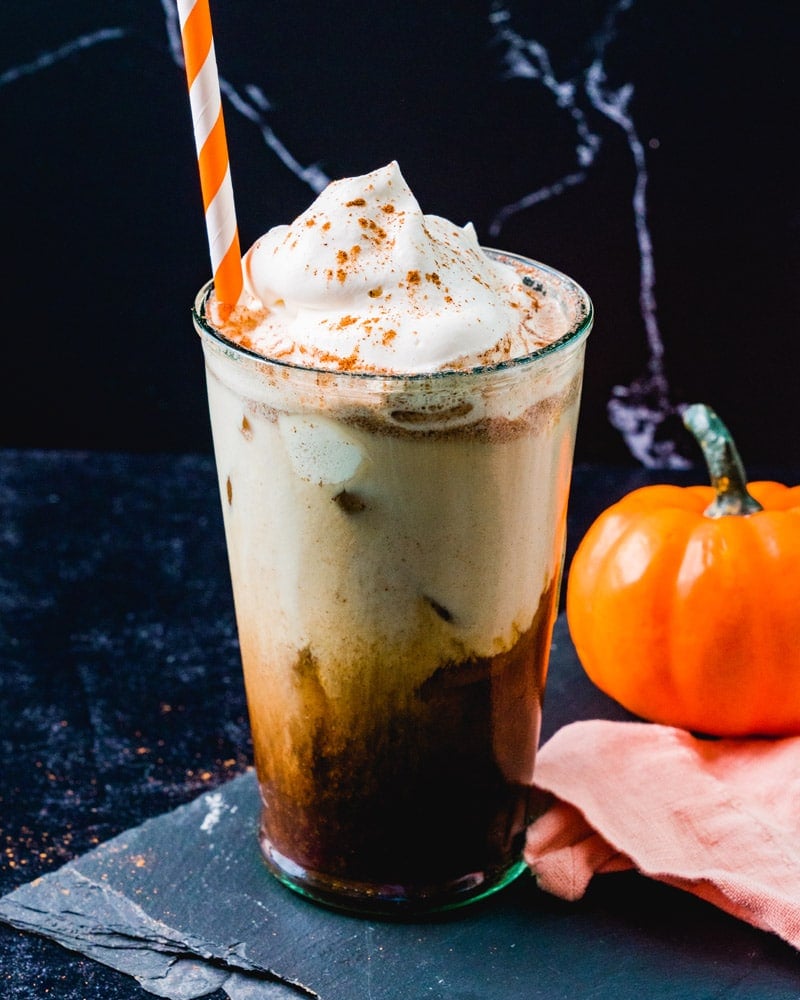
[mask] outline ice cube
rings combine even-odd
[[[337,485],[345,482],[355,475],[362,461],[363,455],[356,441],[338,424],[327,418],[281,415],[278,420],[281,437],[295,471],[302,479],[321,484]]]

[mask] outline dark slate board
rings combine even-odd
[[[654,1000],[712,996],[733,999],[795,1000],[800,993],[800,960],[793,950],[766,934],[758,933],[690,896],[631,873],[598,878],[583,901],[570,905],[542,893],[529,875],[491,899],[444,917],[414,923],[368,920],[323,909],[286,890],[265,871],[256,842],[257,792],[252,770],[185,805],[123,833],[53,873],[23,886],[0,901],[0,918],[17,927],[39,932],[74,950],[136,977],[147,991],[178,1000],[210,995],[252,1000],[315,996],[330,1000],[404,1000],[417,997],[454,1000],[584,997],[603,998],[644,997]],[[556,626],[545,716],[545,737],[569,721],[588,717],[631,718],[590,684],[577,663],[563,616]]]

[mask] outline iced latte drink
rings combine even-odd
[[[556,612],[585,339],[591,327],[591,304],[583,291],[563,275],[528,260],[479,248],[473,232],[421,212],[394,163],[370,175],[333,183],[293,225],[272,230],[245,255],[246,299],[229,318],[216,317],[212,290],[205,288],[194,307],[205,354],[211,419],[262,808],[260,841],[268,866],[283,882],[319,901],[368,913],[417,913],[458,905],[499,888],[519,873],[553,620]]]

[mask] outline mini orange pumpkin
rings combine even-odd
[[[650,486],[634,491],[600,515],[581,542],[570,567],[565,605],[571,635],[584,669],[597,686],[635,714],[653,721],[717,736],[800,734],[800,485],[792,488],[772,481],[745,485],[744,471],[728,431],[711,409],[700,404],[687,408],[683,419],[702,447],[714,486]]]

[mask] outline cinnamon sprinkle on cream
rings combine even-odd
[[[563,322],[561,304],[541,291],[537,297],[532,279],[521,280],[528,269],[501,255],[487,262],[472,227],[461,228],[438,217],[423,215],[394,163],[370,176],[333,182],[312,207],[291,225],[268,232],[248,252],[244,265],[252,303],[222,317],[226,335],[266,357],[294,358],[317,367],[343,371],[434,371],[452,364],[456,368],[523,354],[550,340]]]

